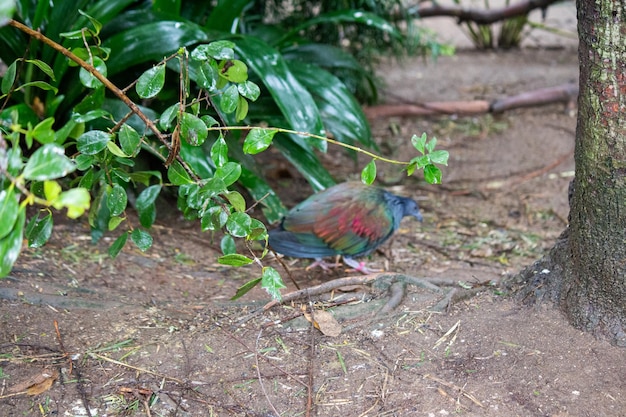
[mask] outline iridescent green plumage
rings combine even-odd
[[[351,258],[367,255],[390,237],[397,229],[403,216],[412,216],[421,221],[422,217],[417,204],[414,200],[392,194],[382,189],[357,182],[346,182],[313,195],[292,209],[285,217],[278,228],[270,231],[269,236],[270,246],[276,251],[288,256],[304,258],[319,258],[337,255],[343,255],[351,266]]]

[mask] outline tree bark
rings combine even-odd
[[[626,6],[622,1],[604,0],[577,0],[580,72],[580,85],[575,153],[576,173],[570,199],[570,224],[550,253],[520,275],[527,285],[517,294],[527,303],[549,299],[557,304],[575,327],[608,337],[615,344],[626,347],[626,125]]]

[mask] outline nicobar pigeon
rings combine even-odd
[[[411,216],[422,222],[422,217],[417,203],[412,199],[395,195],[385,190],[355,181],[338,184],[311,196],[290,210],[277,228],[269,231],[269,245],[275,251],[284,255],[297,258],[311,258],[317,261],[309,267],[318,265],[325,269],[330,266],[321,260],[328,256],[342,255],[345,263],[356,270],[366,274],[372,272],[364,264],[353,259],[369,254],[388,239],[398,228],[402,219],[406,216]]]

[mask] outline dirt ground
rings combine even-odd
[[[500,116],[378,119],[373,131],[385,155],[405,159],[413,153],[407,141],[413,133],[434,135],[451,155],[442,186],[431,186],[380,165],[380,184],[398,193],[415,197],[423,208],[424,223],[405,220],[395,237],[368,260],[368,265],[438,283],[446,291],[454,287],[460,296],[448,311],[433,311],[447,295],[413,284],[399,306],[389,314],[376,314],[386,300],[385,289],[362,286],[332,293],[332,301],[315,303],[316,312],[332,311],[342,329],[338,336],[324,335],[302,317],[302,301],[259,312],[269,297],[257,289],[236,302],[228,301],[238,286],[259,273],[256,267],[234,269],[216,264],[218,240],[172,214],[154,228],[155,245],[146,255],[129,247],[114,261],[105,254],[115,235],[92,246],[86,220],[58,223],[50,243],[42,249],[25,249],[10,278],[0,281],[0,416],[100,416],[123,415],[174,416],[444,416],[454,414],[473,416],[626,416],[626,351],[571,327],[551,306],[524,308],[509,299],[499,280],[540,258],[568,223],[567,186],[573,175],[575,115],[562,105],[512,111]],[[461,51],[434,64],[417,59],[387,67],[388,100],[426,101],[492,99],[578,79],[576,45],[567,41],[552,48],[531,48],[505,53]],[[342,272],[305,271],[306,261],[285,260],[300,288],[315,285],[346,275]],[[341,151],[333,150],[322,159],[339,179],[355,178],[366,159],[354,166]],[[310,192],[294,178],[280,180],[278,189],[291,204]],[[285,276],[289,292],[296,288]]]

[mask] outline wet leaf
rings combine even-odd
[[[363,169],[361,172],[361,178],[362,182],[368,185],[371,185],[374,181],[375,180],[377,171],[375,161],[373,158]]]
[[[149,233],[142,229],[136,228],[131,233],[131,239],[139,249],[143,252],[147,251],[151,247],[153,243],[153,238]]]
[[[13,187],[0,191],[0,238],[3,238],[10,233],[15,226],[15,223],[18,217],[19,202]]]
[[[77,147],[79,151],[83,154],[88,155],[94,155],[100,152],[106,148],[108,143],[111,139],[110,135],[103,131],[97,130],[93,130],[84,133],[78,138],[77,143]]]
[[[145,71],[139,78],[136,85],[137,94],[142,98],[151,98],[156,96],[163,88],[165,81],[165,71],[166,67],[165,64],[160,64]]]
[[[108,250],[108,254],[113,258],[116,258],[126,244],[129,235],[130,234],[125,232],[116,239],[111,245]]]
[[[250,264],[254,262],[253,260],[243,255],[234,253],[235,254],[228,254],[218,258],[218,263],[225,265],[233,266],[237,267],[244,266]]]
[[[262,288],[266,290],[273,300],[281,300],[280,289],[286,288],[279,273],[272,267],[264,267],[262,271],[262,277],[261,284]]]
[[[243,149],[244,153],[251,154],[257,154],[267,149],[271,144],[274,136],[277,132],[277,129],[256,128],[252,128],[244,140]]]
[[[66,155],[63,147],[53,144],[46,144],[34,152],[28,160],[23,172],[24,178],[28,180],[41,181],[64,177],[75,170],[76,166],[73,161],[69,159]]]
[[[25,230],[25,235],[28,240],[29,247],[34,248],[38,248],[44,245],[49,239],[51,235],[53,226],[53,221],[51,212],[48,210],[43,210],[34,217],[30,220]],[[44,217],[40,218],[41,212],[47,213]]]

